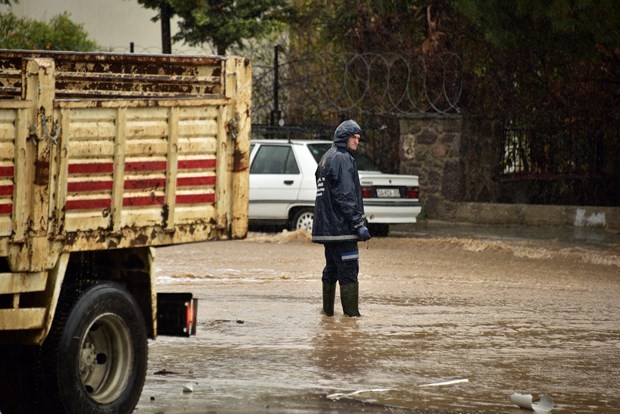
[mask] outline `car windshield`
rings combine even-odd
[[[363,171],[380,171],[380,169],[368,158],[363,154],[357,152],[354,156],[358,167],[358,170]],[[315,160],[318,164],[320,160],[323,155],[332,145],[331,143],[315,143],[313,144],[308,144],[308,147]]]

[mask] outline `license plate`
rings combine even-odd
[[[377,191],[377,196],[381,198],[398,198],[400,197],[400,193],[399,189],[393,188],[378,188]]]

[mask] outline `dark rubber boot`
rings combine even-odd
[[[334,307],[336,288],[336,283],[329,283],[323,282],[323,312],[328,316],[334,316]]]
[[[340,285],[341,302],[344,314],[350,317],[359,317],[361,316],[358,309],[359,287],[359,283],[349,283],[351,284]]]

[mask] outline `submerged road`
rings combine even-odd
[[[376,238],[360,246],[360,318],[343,318],[338,299],[334,318],[321,315],[320,275],[323,264],[322,246],[310,243],[307,234],[298,232],[263,233],[251,232],[246,240],[203,243],[157,249],[156,264],[160,291],[191,291],[200,299],[197,335],[189,339],[160,337],[149,344],[150,361],[145,388],[135,413],[524,413],[509,400],[512,393],[531,393],[536,401],[543,395],[553,398],[553,413],[620,413],[618,381],[620,377],[620,245],[612,241],[589,243],[548,238],[474,236],[470,233],[396,233],[396,237]]]

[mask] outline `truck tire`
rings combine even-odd
[[[52,330],[43,346],[42,357],[44,387],[49,399],[43,408],[66,413],[131,413],[140,398],[145,379],[148,355],[147,333],[143,316],[134,298],[119,283],[101,282],[82,290],[73,305],[61,310],[56,316]]]
[[[312,228],[314,216],[314,210],[311,208],[301,208],[294,213],[290,224],[291,230],[298,230],[302,229],[312,233]]]

